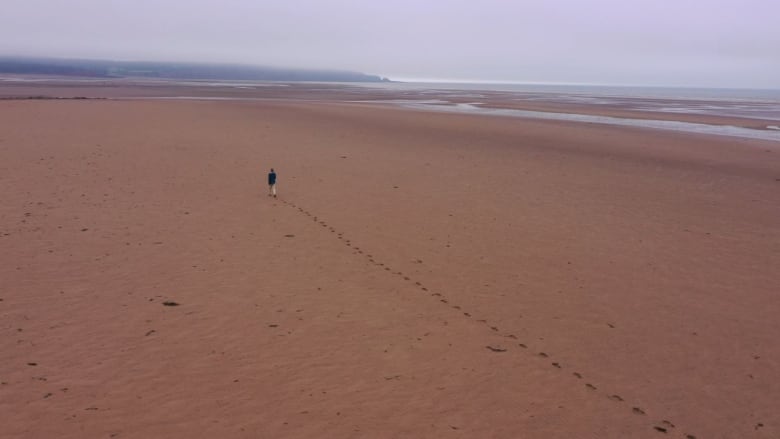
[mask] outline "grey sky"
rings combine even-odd
[[[297,67],[348,69],[400,79],[408,78],[655,85],[684,85],[780,88],[780,0],[449,0],[2,0],[0,11],[0,55],[25,55],[135,60],[211,61]]]

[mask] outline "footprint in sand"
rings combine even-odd
[[[657,426],[652,427],[657,431],[663,433],[667,433],[668,430],[665,428]]]
[[[561,367],[560,363],[554,362],[550,364],[552,365],[552,366],[560,369]]]
[[[577,372],[573,372],[573,376],[574,376],[579,379],[582,379],[583,378],[581,374]]]
[[[623,398],[618,395],[614,394],[616,395],[611,395],[610,398],[611,399],[615,401],[621,402],[624,401]]]
[[[597,389],[596,386],[593,385],[589,383],[588,382],[585,386],[589,389],[591,390],[595,390]]]
[[[508,350],[504,348],[489,346],[489,345],[485,347],[494,352],[505,352]]]
[[[638,407],[633,407],[632,410],[633,413],[640,415],[644,415],[646,414],[645,411]]]
[[[542,357],[546,358],[550,356],[544,352],[541,352],[537,354],[541,357]]]

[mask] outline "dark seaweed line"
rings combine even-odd
[[[485,319],[478,319],[458,305],[452,303],[443,294],[436,292],[432,292],[420,282],[414,280],[400,271],[396,271],[380,261],[373,255],[366,252],[346,238],[343,233],[328,225],[324,220],[292,202],[281,199],[277,200],[297,210],[311,219],[318,225],[333,234],[349,248],[367,258],[369,262],[378,268],[397,276],[410,283],[414,287],[436,299],[441,303],[456,311],[466,318],[473,319],[487,328],[494,333],[513,340],[517,341],[518,337],[513,334],[505,332]],[[639,407],[626,404],[624,399],[617,394],[598,390],[597,386],[587,381],[581,373],[575,371],[568,375],[574,379],[584,381],[584,386],[595,395],[599,394],[623,405],[635,415],[646,416],[645,410]],[[517,347],[536,358],[550,361],[552,356],[548,352],[531,349],[527,344],[518,342]],[[676,429],[676,425],[666,419],[656,423],[651,423],[652,429],[660,433],[666,434]],[[562,371],[568,369],[559,362],[552,361],[548,365]],[[489,345],[485,348],[493,352],[507,352],[507,348],[491,346]],[[681,437],[688,439],[697,439],[698,437],[689,433],[681,433]]]

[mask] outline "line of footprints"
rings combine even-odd
[[[517,341],[517,337],[512,334],[505,334],[501,330],[484,319],[477,319],[470,313],[463,310],[461,306],[452,303],[440,293],[431,291],[420,282],[414,280],[400,271],[396,271],[378,260],[373,256],[354,244],[341,233],[313,214],[291,202],[284,200],[278,200],[309,217],[320,226],[332,233],[348,247],[367,258],[369,262],[381,269],[398,276],[411,283],[421,291],[436,299],[443,304],[457,311],[467,318],[474,319],[478,322],[483,324],[490,330],[507,338]],[[663,434],[674,433],[676,428],[674,424],[666,419],[660,422],[652,424],[652,428],[656,431]],[[594,384],[586,382],[584,386],[595,394],[601,394],[618,403],[625,403],[624,399],[619,395],[606,392],[600,392]],[[551,360],[551,355],[542,351],[535,353],[527,344],[518,342],[517,346],[535,357],[547,360]],[[507,352],[507,347],[487,345],[486,349],[493,352]],[[646,416],[646,412],[642,408],[634,406],[629,408],[634,415]],[[553,361],[549,365],[554,368],[562,370],[566,369],[561,363]],[[586,381],[582,374],[575,371],[571,375],[574,379]],[[681,436],[687,439],[698,439],[695,435],[683,432]]]

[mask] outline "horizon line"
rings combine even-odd
[[[709,89],[738,90],[757,90],[780,91],[780,87],[761,87],[739,86],[716,86],[682,85],[678,84],[674,85],[650,84],[624,83],[571,82],[560,81],[554,82],[481,79],[436,78],[421,78],[390,76],[379,75],[387,78],[393,83],[443,84],[464,85],[506,85],[549,86],[569,86],[592,87],[610,87],[667,88]]]
[[[0,58],[19,58],[47,60],[78,61],[100,61],[105,62],[193,64],[207,65],[263,68],[285,70],[294,70],[330,72],[339,73],[359,73],[363,75],[374,76],[387,80],[391,83],[448,84],[473,85],[511,85],[544,86],[616,87],[663,88],[672,88],[740,90],[759,90],[776,91],[780,90],[780,86],[772,87],[758,87],[729,85],[707,86],[687,84],[667,84],[615,83],[586,82],[515,80],[501,79],[450,78],[428,77],[418,77],[401,75],[397,76],[380,73],[368,73],[362,70],[352,70],[341,67],[322,67],[284,66],[272,63],[264,64],[251,62],[229,61],[161,60],[154,60],[134,58],[91,57],[45,55],[26,55],[6,53],[0,53]]]

